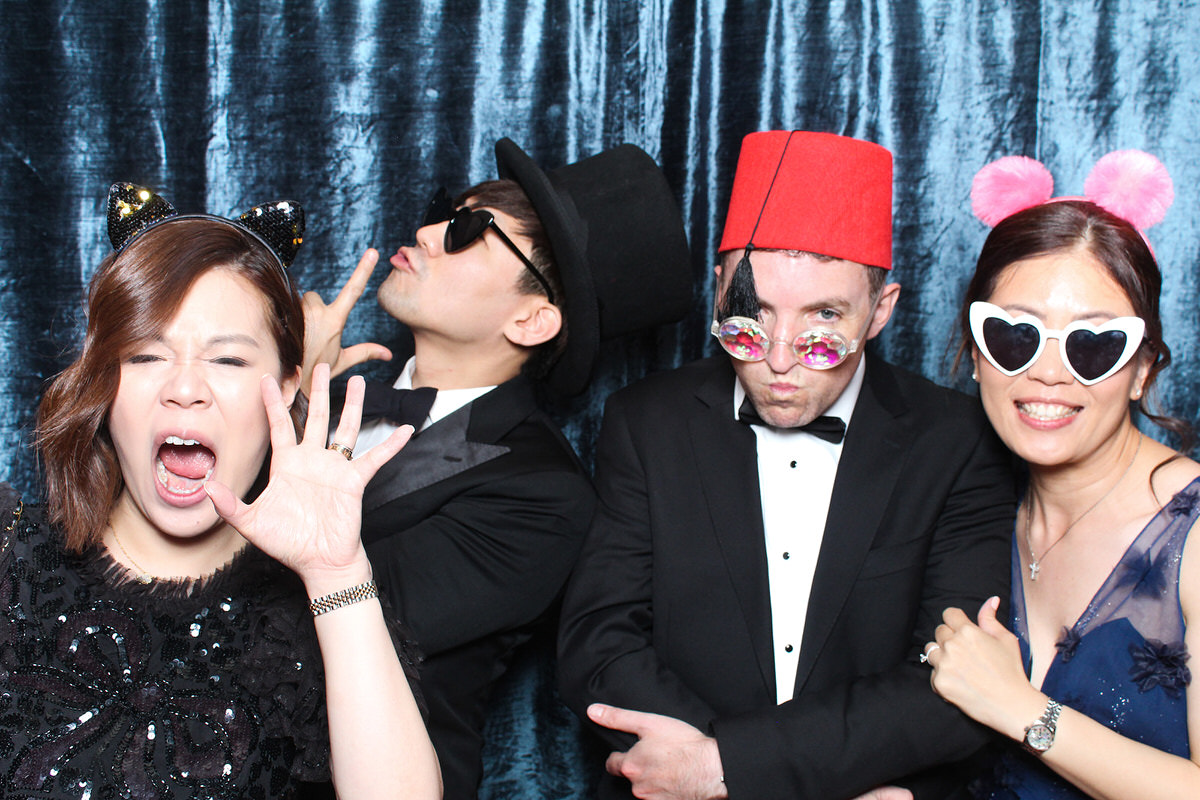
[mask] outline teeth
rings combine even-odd
[[[192,446],[200,444],[197,440],[191,439],[186,439],[186,440],[174,435],[169,435],[165,441],[166,444],[183,446]]]
[[[212,477],[212,469],[208,471],[203,479],[198,480],[181,478],[170,474],[160,459],[156,464],[156,476],[160,483],[169,493],[177,495],[188,495],[194,492],[197,484],[205,483]]]
[[[1041,421],[1049,421],[1061,419],[1076,415],[1080,409],[1059,404],[1039,403],[1018,403],[1018,407],[1021,413]]]

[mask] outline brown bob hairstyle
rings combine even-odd
[[[1194,438],[1192,427],[1182,420],[1153,412],[1149,401],[1150,391],[1158,374],[1171,363],[1170,349],[1163,340],[1159,301],[1162,279],[1156,260],[1142,234],[1127,221],[1086,200],[1065,200],[1045,203],[1013,214],[995,225],[985,241],[960,312],[960,344],[955,361],[956,368],[972,345],[969,318],[970,303],[991,298],[1003,270],[1019,261],[1054,253],[1081,251],[1093,256],[1127,295],[1137,315],[1145,321],[1145,335],[1140,354],[1151,361],[1148,376],[1138,408],[1148,419],[1179,437],[1182,451],[1190,451]]]
[[[77,359],[49,383],[37,412],[36,444],[43,464],[49,520],[63,531],[66,549],[77,552],[99,541],[124,484],[107,425],[108,416],[119,386],[121,361],[137,343],[156,337],[173,319],[194,282],[209,270],[224,269],[245,279],[260,292],[265,302],[267,323],[277,347],[284,375],[300,367],[303,355],[303,311],[298,293],[291,287],[276,256],[257,237],[229,221],[207,217],[182,217],[159,223],[133,239],[123,251],[105,258],[89,285],[86,335]],[[293,419],[301,412],[298,404],[293,406]]]

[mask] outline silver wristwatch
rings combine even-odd
[[[1035,754],[1043,754],[1054,744],[1057,723],[1062,707],[1060,703],[1050,699],[1045,710],[1039,719],[1025,728],[1024,745],[1026,749]]]

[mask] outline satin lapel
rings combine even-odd
[[[508,452],[508,447],[470,441],[466,438],[471,406],[469,404],[424,430],[411,440],[401,452],[382,467],[367,486],[363,497],[363,511],[367,513],[392,500],[439,482]]]
[[[384,465],[365,488],[363,504],[364,512],[368,512],[399,497],[421,489],[470,469],[508,452],[509,448],[494,443],[535,410],[536,405],[531,386],[525,378],[518,377],[501,385],[432,425],[413,438],[399,454]]]
[[[869,359],[864,384],[848,429],[831,499],[808,606],[795,686],[796,696],[807,680],[848,596],[883,518],[884,512],[900,478],[902,458],[913,434],[906,417],[907,409],[889,365],[877,359]]]
[[[695,394],[704,407],[688,420],[692,451],[715,534],[752,641],[756,658],[768,696],[776,696],[768,579],[757,469],[756,438],[749,426],[736,421],[733,416],[733,398],[734,372],[727,368],[715,370],[713,376]]]

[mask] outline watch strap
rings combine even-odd
[[[1053,745],[1056,733],[1058,719],[1062,710],[1062,705],[1053,699],[1049,699],[1046,708],[1039,719],[1025,728],[1025,735],[1023,743],[1026,749],[1035,754],[1043,754]],[[1032,737],[1030,733],[1037,729],[1037,738]]]

